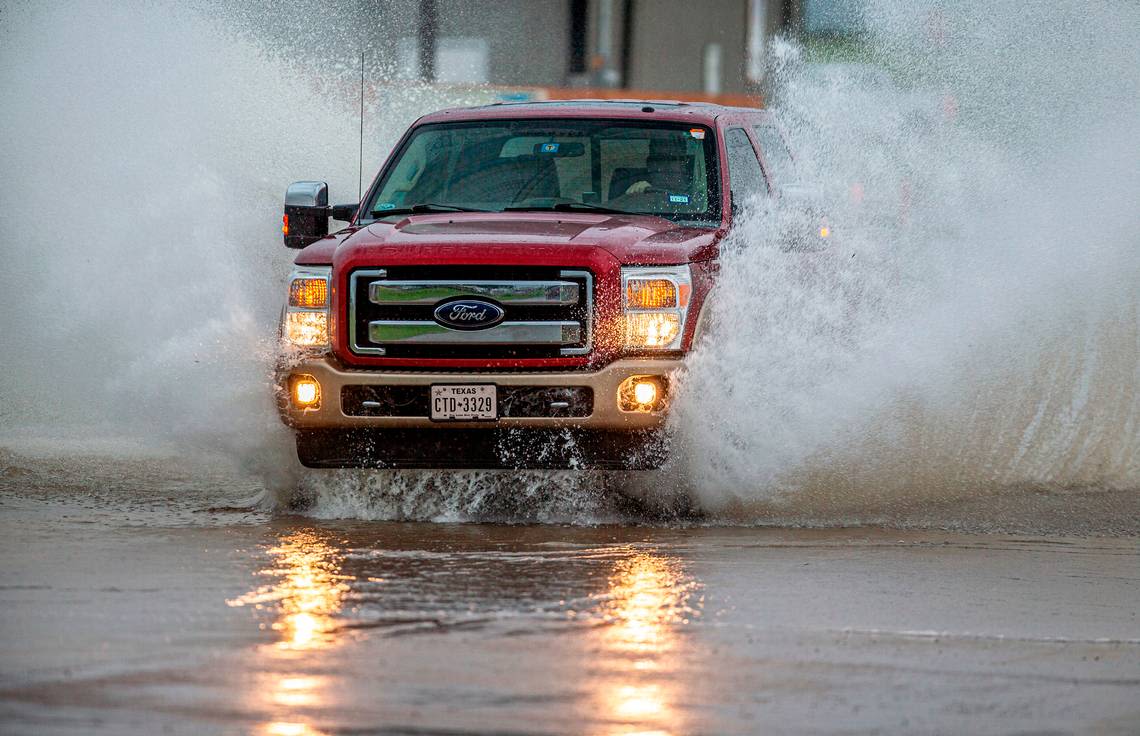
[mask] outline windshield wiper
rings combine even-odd
[[[570,211],[593,212],[607,214],[640,214],[633,212],[600,206],[587,203],[577,202],[561,202],[551,205],[535,206],[521,206],[505,207],[502,211]]]
[[[452,205],[433,203],[419,203],[408,207],[383,210],[374,210],[372,213],[375,218],[381,218],[393,215],[422,214],[456,212],[490,212],[491,210],[464,207]]]

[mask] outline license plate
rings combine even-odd
[[[434,421],[480,421],[495,420],[497,416],[497,387],[493,385],[435,385],[431,386],[431,410],[430,418]]]

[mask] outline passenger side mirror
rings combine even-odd
[[[286,190],[282,230],[285,246],[291,248],[303,248],[327,235],[329,231],[328,222],[330,211],[328,204],[328,188],[326,182],[312,181],[293,182]]]

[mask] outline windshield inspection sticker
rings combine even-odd
[[[688,204],[690,201],[690,196],[683,194],[669,194],[669,199],[670,203],[683,204]]]
[[[543,143],[540,150],[543,153],[556,153],[559,151],[560,145],[559,143]]]
[[[396,205],[390,202],[386,202],[384,203],[379,203],[376,208],[377,211],[384,210],[388,210],[395,209]]]
[[[694,128],[689,131],[690,135],[697,140],[704,140],[706,131],[702,129],[698,129]]]

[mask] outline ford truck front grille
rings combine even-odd
[[[407,266],[356,270],[349,275],[349,346],[354,354],[406,358],[478,358],[482,359],[549,358],[589,354],[591,346],[591,321],[593,305],[593,278],[588,271],[575,269],[479,266]],[[469,300],[491,303],[500,313],[493,326],[476,329],[457,329],[436,319],[439,306]]]

